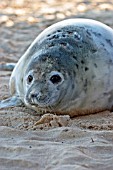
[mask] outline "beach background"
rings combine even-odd
[[[103,112],[91,115],[82,116],[71,118],[68,116],[45,115],[41,118],[40,114],[24,107],[13,107],[15,108],[1,109],[0,112],[0,170],[88,170],[103,170],[113,170],[113,113],[108,111]],[[17,62],[19,59],[39,33],[52,24],[58,21],[68,18],[91,18],[102,22],[113,28],[113,0],[48,0],[0,0],[0,62]],[[6,71],[0,70],[0,100],[4,99],[10,96],[8,84],[11,73],[10,71]]]

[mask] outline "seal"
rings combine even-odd
[[[113,105],[113,38],[113,30],[108,26],[97,21],[92,20],[88,19],[68,19],[57,23],[45,29],[34,41],[25,53],[20,59],[16,65],[12,73],[10,80],[10,89],[12,97],[0,102],[0,108],[18,106],[23,104],[32,109],[36,111],[46,112],[50,112],[58,114],[68,114],[71,116],[83,115],[85,114],[94,113],[106,110],[111,110]]]

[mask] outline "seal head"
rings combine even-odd
[[[69,69],[68,70],[67,65],[71,68],[75,67],[73,60],[69,59],[69,54],[66,52],[65,54],[62,47],[55,46],[50,49],[46,50],[46,52],[40,51],[39,51],[28,65],[27,69],[26,69],[24,77],[25,77],[24,81],[25,93],[25,97],[24,102],[25,102],[27,106],[34,107],[36,111],[37,110],[41,109],[41,110],[45,109],[51,111],[60,111],[64,106],[64,102],[66,102],[70,89],[72,89],[75,84],[72,77],[75,77],[73,69]],[[70,97],[74,95],[72,94],[74,93],[70,94]]]

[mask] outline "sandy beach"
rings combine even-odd
[[[113,170],[113,112],[107,111],[95,114],[71,118],[68,116],[59,116],[48,114],[40,117],[40,114],[25,107],[13,107],[15,108],[0,109],[0,170],[87,170],[85,169],[94,170]],[[53,0],[19,0],[21,1],[13,0],[1,0],[0,5],[0,62],[17,62],[24,53],[28,47],[40,32],[55,22],[68,18],[91,18],[102,22],[113,28],[113,0],[97,0],[93,1],[85,0],[72,0],[71,2],[68,0],[59,0],[61,1]],[[4,99],[10,96],[9,87],[9,80],[11,73],[10,71],[6,71],[0,70],[0,100]]]

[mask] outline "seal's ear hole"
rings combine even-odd
[[[28,75],[27,79],[27,83],[30,84],[33,80],[33,76],[32,75]]]
[[[56,74],[54,76],[53,74],[50,78],[50,80],[53,84],[57,84],[61,82],[62,81],[62,77],[61,79],[60,75]]]

